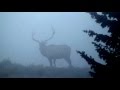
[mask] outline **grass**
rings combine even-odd
[[[33,65],[25,66],[18,64],[14,64],[11,62],[9,61],[11,60],[2,60],[4,61],[0,62],[0,78],[90,78],[90,76],[88,72],[91,69],[87,68],[74,68],[76,67],[71,68],[67,67],[69,68],[62,67],[60,68],[54,67],[45,67],[41,65]]]

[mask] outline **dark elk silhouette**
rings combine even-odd
[[[32,33],[32,39],[39,44],[39,49],[42,55],[46,57],[49,61],[50,62],[50,66],[53,66],[53,63],[55,67],[56,66],[55,63],[56,59],[62,59],[66,60],[70,67],[72,66],[70,56],[71,52],[71,48],[69,46],[65,45],[45,45],[47,44],[47,40],[48,41],[53,38],[53,37],[55,33],[55,31],[53,27],[52,28],[53,33],[52,33],[51,37],[50,37],[46,40],[40,42],[40,41],[34,38],[34,34],[36,33]]]

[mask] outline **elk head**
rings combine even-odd
[[[32,39],[40,45],[40,47],[41,47],[46,45],[48,41],[52,39],[55,33],[55,31],[53,27],[54,26],[50,26],[52,27],[52,33],[51,37],[50,37],[47,39],[43,41],[40,41],[34,38],[35,33],[32,33]]]

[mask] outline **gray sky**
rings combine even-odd
[[[95,32],[106,34],[107,32],[107,30],[102,30],[101,26],[98,24],[96,24],[95,20],[91,18],[89,14],[84,12],[0,12],[0,60],[9,57],[11,58],[12,62],[18,63],[26,65],[35,64],[42,64],[46,66],[50,65],[49,64],[48,60],[43,56],[40,53],[38,48],[39,48],[38,44],[33,41],[32,38],[32,32],[35,32],[35,38],[41,40],[39,41],[44,40],[51,36],[52,32],[51,31],[51,25],[53,25],[55,29],[55,34],[53,38],[48,43],[48,45],[53,44],[59,45],[61,44],[65,44],[70,46],[72,50],[71,55],[72,64],[77,67],[85,67],[88,65],[87,64],[76,52],[76,50],[82,50],[86,51],[87,54],[92,56],[98,60],[97,54],[95,50],[94,51],[95,47],[91,44],[91,41],[93,41],[93,38],[89,38],[89,36],[81,30],[90,29],[95,30]],[[63,60],[57,60],[56,62],[57,66],[67,66],[67,63]]]

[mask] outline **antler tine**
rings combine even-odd
[[[47,41],[53,38],[53,37],[55,33],[55,31],[52,25],[51,24],[52,30],[53,32],[51,37],[44,41]]]
[[[53,32],[53,34],[55,34],[55,30],[53,26],[51,25]]]
[[[32,39],[38,43],[40,43],[40,41],[35,39],[34,36],[35,34],[36,33],[32,32]]]

